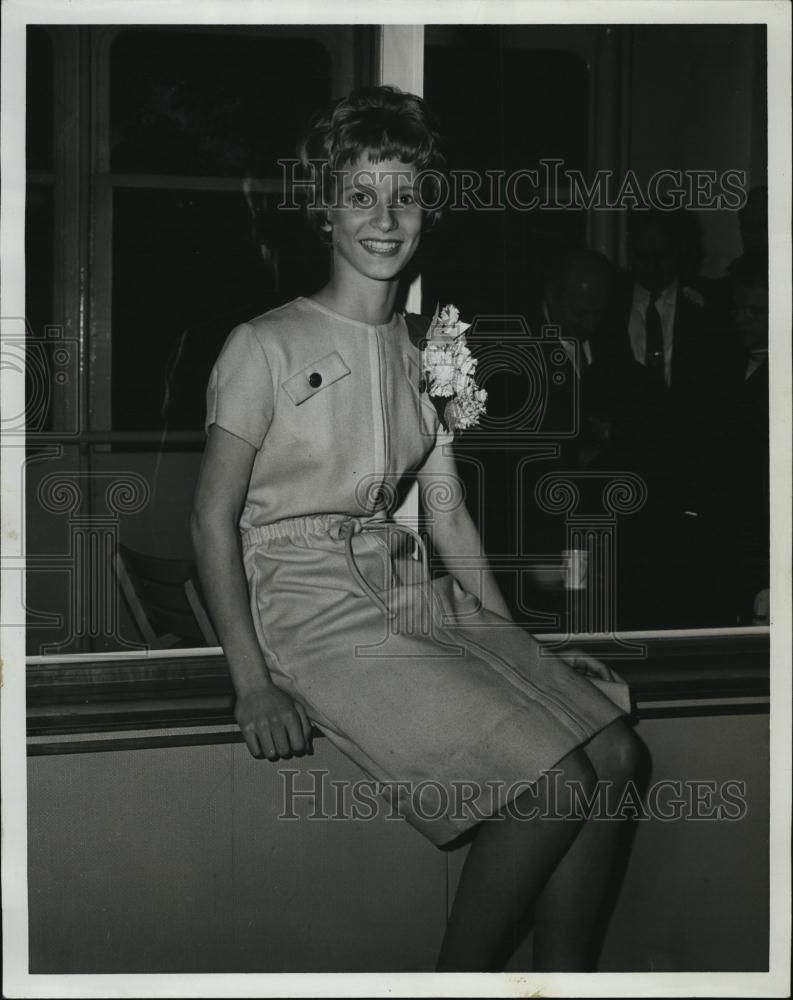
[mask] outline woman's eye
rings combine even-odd
[[[372,197],[368,193],[361,191],[353,191],[350,198],[352,206],[363,208],[371,207],[373,203]]]
[[[400,203],[404,204],[411,205],[415,203],[415,199],[413,193],[403,193],[399,198]]]

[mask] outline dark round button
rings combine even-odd
[[[308,377],[309,385],[313,388],[318,388],[322,383],[322,377],[320,373],[316,372],[312,372]]]

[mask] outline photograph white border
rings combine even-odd
[[[9,997],[458,996],[788,996],[790,957],[791,674],[791,406],[790,355],[791,307],[791,74],[790,5],[762,0],[665,0],[655,3],[645,0],[478,2],[467,0],[388,0],[309,3],[299,0],[5,0],[2,4],[2,104],[0,108],[0,151],[2,155],[2,203],[0,207],[0,317],[24,317],[25,103],[25,28],[27,24],[337,23],[384,24],[459,23],[764,23],[768,24],[770,313],[772,501],[771,609],[771,965],[769,973],[484,974],[480,975],[383,974],[93,975],[28,975],[27,898],[25,680],[24,606],[19,586],[2,588],[2,692],[1,696],[3,829],[2,856],[4,995]],[[1,466],[3,567],[16,566],[24,559],[24,495],[21,489],[24,447],[3,441]],[[3,369],[0,396],[3,418],[24,411],[24,379]]]

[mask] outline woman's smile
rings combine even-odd
[[[362,157],[339,175],[341,197],[338,205],[329,211],[328,220],[331,228],[335,270],[357,281],[361,276],[379,281],[396,279],[415,253],[421,239],[423,212],[414,195],[416,172],[414,166],[397,160],[382,160],[374,163],[367,157]]]
[[[359,241],[364,248],[370,253],[376,256],[395,256],[398,252],[402,244],[402,240],[384,240],[372,238],[366,238]]]

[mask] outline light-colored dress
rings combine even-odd
[[[450,447],[450,438],[420,382],[419,355],[402,314],[380,327],[354,321],[302,296],[232,330],[212,371],[207,394],[207,430],[213,422],[257,448],[240,527],[254,626],[274,682],[300,701],[326,737],[360,766],[370,787],[377,786],[400,814],[437,845],[446,843],[526,789],[567,754],[624,712],[585,678],[539,645],[525,630],[488,611],[449,574],[429,576],[425,549],[417,534],[388,519],[434,447]],[[438,483],[436,503],[441,507],[452,491]]]

